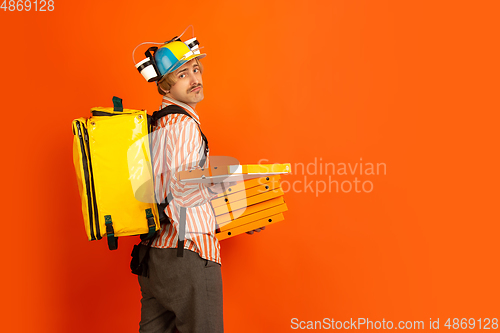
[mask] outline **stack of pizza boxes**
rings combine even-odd
[[[290,173],[290,164],[260,164],[256,165],[234,165],[194,171],[184,176],[185,182],[214,182],[243,180],[228,188],[211,201],[217,222],[216,236],[220,241],[253,230],[267,226],[275,223],[284,220],[283,214],[287,209],[282,188],[280,183],[281,175]]]

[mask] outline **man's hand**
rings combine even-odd
[[[229,187],[234,186],[238,183],[236,182],[226,182],[222,183],[218,183],[214,185],[209,187],[209,190],[215,194],[220,194],[226,191]]]
[[[260,232],[261,230],[265,230],[265,226],[261,228],[260,228],[250,231],[246,232],[246,233],[251,235],[255,233],[253,232]]]

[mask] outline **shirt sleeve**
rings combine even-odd
[[[196,184],[189,184],[182,182],[177,179],[177,173],[180,171],[199,169],[199,163],[204,154],[204,141],[202,140],[198,125],[193,119],[189,118],[180,121],[175,124],[169,140],[171,142],[167,146],[166,153],[171,155],[171,162],[169,166],[170,172],[170,190],[176,203],[180,206],[189,208],[205,204],[217,195],[210,191],[207,185],[202,183]],[[208,156],[205,165],[209,165]]]

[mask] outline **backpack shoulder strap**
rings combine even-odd
[[[158,111],[153,112],[152,117],[154,124],[158,120],[170,114],[183,114],[189,116],[191,119],[192,117],[189,113],[179,106],[175,105],[168,105],[167,107],[163,108]]]
[[[152,117],[152,123],[156,125],[156,121],[170,114],[182,114],[187,116],[194,120],[192,116],[184,109],[177,105],[168,105],[168,106],[158,111],[153,112]],[[201,169],[205,163],[209,148],[208,144],[208,140],[202,131],[198,123],[195,121],[198,126],[202,139],[205,144],[205,149],[203,158],[200,161],[199,166]]]
[[[155,111],[152,116],[152,123],[156,125],[156,121],[170,114],[182,114],[187,116],[194,120],[192,116],[186,111],[182,108],[176,105],[170,105],[158,111]],[[186,207],[181,207],[180,212],[179,231],[177,249],[177,256],[182,258],[184,250],[184,237],[186,221]],[[199,124],[195,121],[198,126],[200,134],[205,144],[205,148],[203,158],[200,160],[199,165],[200,169],[204,165],[208,154],[208,141],[206,137],[203,133]],[[159,204],[159,209],[165,210],[164,209],[169,202],[170,202],[172,198],[166,198],[165,203],[167,204],[160,206]]]

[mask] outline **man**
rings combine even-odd
[[[163,224],[158,236],[153,240],[149,254],[149,277],[139,276],[142,295],[142,302],[140,329],[141,333],[166,332],[175,332],[176,328],[181,332],[197,333],[223,332],[223,310],[220,250],[219,242],[215,236],[215,217],[209,201],[223,191],[221,184],[208,186],[204,184],[186,184],[178,181],[176,172],[209,166],[209,161],[207,144],[201,132],[199,117],[195,110],[196,105],[204,98],[202,75],[203,67],[199,60],[204,54],[186,52],[191,55],[181,57],[182,61],[173,62],[171,55],[184,48],[180,41],[174,41],[163,46],[168,49],[162,53],[161,47],[156,54],[155,59],[162,77],[158,82],[158,92],[163,95],[162,108],[172,105],[179,107],[188,114],[170,114],[159,119],[155,122],[152,143],[152,150],[155,179],[155,194],[160,202],[170,194],[172,199],[165,211],[171,222]],[[182,210],[185,209],[185,222],[186,227],[183,257],[178,257],[177,250]],[[141,246],[141,255],[144,256],[145,246]]]

